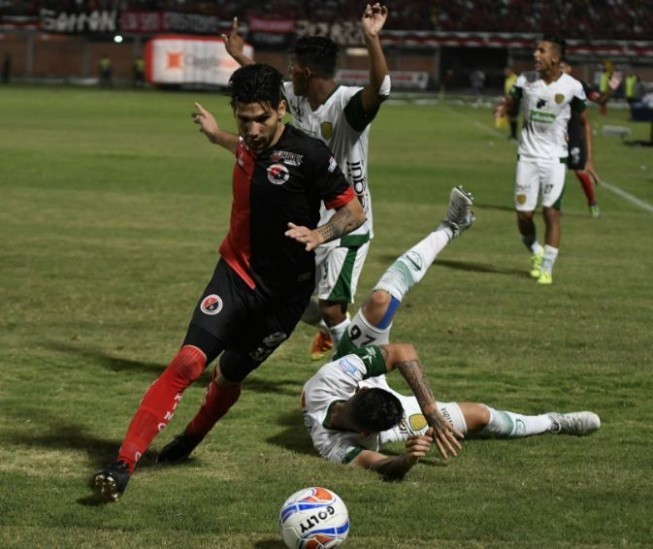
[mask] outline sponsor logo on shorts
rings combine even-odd
[[[278,185],[282,185],[287,182],[290,176],[288,169],[282,164],[277,164],[272,165],[267,168],[267,172],[268,180],[273,184]]]
[[[211,294],[202,299],[200,306],[200,310],[207,315],[214,316],[221,312],[223,306],[223,302],[221,298],[216,294]]]
[[[259,346],[248,355],[254,360],[258,362],[262,362],[288,337],[285,332],[274,332],[264,338]]]

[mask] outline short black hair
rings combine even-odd
[[[560,56],[562,58],[566,55],[566,43],[565,39],[557,35],[553,34],[544,34],[541,39],[541,41],[549,42],[557,46],[559,50]]]
[[[334,41],[329,38],[321,36],[306,36],[298,39],[289,53],[297,58],[298,62],[303,66],[307,66],[320,77],[330,78],[334,76],[339,51],[339,47]]]
[[[252,103],[269,103],[272,108],[276,109],[283,98],[281,88],[283,81],[283,77],[281,73],[272,66],[265,64],[250,64],[242,67],[236,70],[229,79],[229,90],[232,107],[237,103],[251,104]]]
[[[398,424],[402,419],[404,415],[403,409],[401,403],[397,397],[391,393],[383,389],[377,388],[371,388],[364,391],[359,391],[353,398],[351,404],[351,410],[352,418],[358,427],[364,430],[374,432],[380,432],[391,428]]]

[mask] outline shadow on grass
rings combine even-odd
[[[50,415],[46,420],[41,412],[34,411],[33,416],[44,429],[42,433],[32,433],[14,432],[7,435],[6,439],[10,444],[32,448],[43,448],[51,450],[77,450],[85,452],[91,462],[91,466],[87,470],[85,465],[80,466],[83,475],[88,475],[88,489],[92,490],[91,483],[94,471],[110,463],[115,457],[121,441],[104,439],[90,433],[88,427],[81,424],[68,423],[62,418],[56,418]],[[158,454],[154,452],[146,452],[139,462],[139,470],[155,467]],[[106,502],[93,493],[77,499],[77,503],[88,506],[102,505]],[[29,411],[23,411],[21,417],[25,418],[30,416]]]
[[[45,346],[51,350],[81,357],[86,359],[106,369],[116,372],[126,371],[139,373],[156,374],[163,372],[167,364],[151,362],[147,362],[113,356],[97,349],[87,348],[68,343],[58,342],[49,342]]]
[[[243,390],[261,393],[271,393],[297,397],[298,400],[305,381],[295,378],[289,378],[271,381],[273,380],[259,379],[258,377],[250,379],[248,378],[244,381]]]
[[[147,362],[113,356],[103,351],[91,348],[86,348],[67,343],[57,342],[49,342],[46,346],[51,350],[84,358],[97,365],[111,371],[118,372],[125,371],[131,373],[148,374],[151,381],[165,370],[166,364],[151,362]],[[246,389],[261,393],[274,393],[292,396],[299,395],[303,386],[303,381],[289,378],[275,381],[257,378],[245,380]],[[212,369],[218,361],[214,361],[194,383],[204,386],[210,381]],[[144,386],[143,391],[148,387]]]
[[[509,212],[514,213],[516,209],[511,205],[506,205],[486,204],[475,202],[473,206],[473,210],[492,210]]]
[[[484,273],[497,274],[520,277],[521,278],[531,278],[530,273],[522,269],[508,268],[502,268],[495,265],[475,262],[471,262],[451,260],[437,259],[433,265],[436,269],[438,266],[455,270]],[[385,262],[390,263],[398,259],[394,256],[387,255],[384,259]]]
[[[281,414],[277,419],[277,423],[286,429],[270,437],[266,438],[266,442],[294,452],[317,457],[318,455],[312,444],[311,440],[304,425],[301,411],[298,410]]]

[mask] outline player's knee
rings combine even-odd
[[[207,362],[205,353],[196,347],[190,345],[186,345],[182,347],[168,367],[172,374],[189,384],[195,381],[201,375],[205,368]]]
[[[533,220],[534,212],[532,211],[518,211],[517,214],[517,219],[518,223],[522,223],[529,222]]]
[[[375,290],[368,298],[363,307],[363,311],[367,320],[374,326],[378,326],[383,318],[391,302],[392,297],[388,292],[381,290]]]
[[[476,404],[476,414],[478,430],[485,428],[490,422],[492,418],[492,414],[487,406],[480,404]]]
[[[220,357],[218,371],[216,375],[216,384],[221,387],[226,388],[232,387],[241,383],[246,378],[248,374],[259,366],[261,362],[253,359],[249,355],[234,351],[225,351]]]
[[[560,212],[558,208],[552,207],[544,207],[542,211],[545,222],[555,222],[559,221],[560,217]]]
[[[477,433],[486,428],[490,423],[492,419],[492,415],[490,409],[485,405],[477,403],[464,402],[458,404],[464,416],[467,425],[467,429],[470,434]]]
[[[320,300],[319,305],[321,315],[323,319],[328,326],[333,326],[342,322],[346,317],[347,303],[338,302],[332,301]]]

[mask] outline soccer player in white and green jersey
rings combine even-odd
[[[363,206],[367,217],[366,223],[356,231],[316,250],[317,275],[316,294],[319,301],[319,313],[308,310],[304,320],[311,323],[322,320],[322,329],[313,340],[310,353],[313,360],[321,359],[340,339],[348,326],[347,307],[354,299],[358,281],[369,247],[369,241],[373,236],[372,202],[368,184],[368,148],[370,127],[383,101],[390,95],[390,77],[379,36],[389,13],[386,7],[376,3],[367,5],[361,19],[361,27],[369,57],[369,81],[364,87],[339,85],[335,79],[338,46],[331,38],[316,36],[299,38],[292,50],[289,68],[290,81],[284,83],[284,92],[296,127],[326,143],[333,153],[339,166],[351,184]],[[242,40],[238,37],[236,21],[231,33],[223,35],[228,52],[242,65],[253,61],[243,55]],[[327,223],[334,212],[323,208],[320,225]]]
[[[519,76],[504,105],[506,109],[512,110],[520,101],[523,107],[523,128],[520,136],[515,183],[515,206],[517,213],[517,224],[524,243],[531,253],[531,274],[539,284],[551,284],[553,280],[552,271],[557,258],[561,239],[560,211],[567,167],[567,126],[573,109],[577,113],[586,133],[592,132],[585,112],[587,99],[581,83],[561,70],[560,64],[565,52],[564,39],[551,35],[545,35],[537,44],[534,54],[534,67],[537,74],[525,73]],[[538,241],[533,217],[540,196],[545,227],[544,248]]]
[[[421,280],[437,256],[451,240],[472,224],[472,196],[459,188],[453,188],[446,218],[439,227],[397,259],[384,273],[370,296],[353,319],[339,345],[333,361],[326,364],[304,385],[301,402],[305,424],[314,446],[321,456],[335,463],[348,464],[373,470],[389,479],[400,479],[429,452],[431,444],[435,443],[442,458],[458,455],[461,448],[459,438],[518,438],[548,433],[584,436],[600,428],[600,418],[592,412],[550,413],[530,415],[495,409],[484,404],[471,402],[437,402],[416,351],[411,344],[389,344],[389,337],[393,318],[401,302],[410,289]],[[386,374],[396,369],[400,372],[413,392],[413,396],[401,395],[387,384]],[[392,442],[405,442],[405,453],[389,456],[380,452],[383,446]]]

